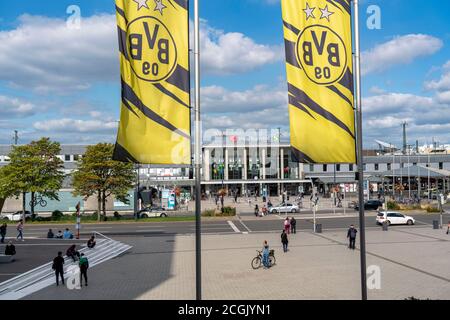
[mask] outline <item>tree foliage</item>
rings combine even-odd
[[[133,186],[135,175],[132,163],[125,163],[112,160],[113,151],[114,145],[106,143],[99,143],[99,144],[87,147],[86,151],[82,158],[78,161],[78,168],[73,174],[73,194],[76,196],[82,196],[86,199],[96,194],[98,201],[98,212],[103,211],[104,216],[106,214],[105,203],[107,198],[113,195],[122,202],[129,203],[128,196],[128,192]]]
[[[0,197],[3,198],[14,196],[18,197],[21,193],[38,193],[53,200],[59,200],[58,196],[58,192],[62,185],[64,178],[63,165],[63,161],[56,156],[60,153],[60,144],[56,142],[52,142],[49,138],[43,138],[37,141],[32,141],[29,145],[13,146],[12,150],[9,155],[10,160],[9,164],[0,169]]]

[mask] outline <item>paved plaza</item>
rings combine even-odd
[[[203,269],[203,298],[228,300],[259,299],[360,299],[360,287],[359,250],[349,250],[346,246],[345,228],[317,234],[302,231],[290,236],[289,252],[282,253],[279,232],[268,232],[203,235],[202,249]],[[167,235],[134,237],[118,236],[114,238],[134,247],[128,253],[103,263],[89,270],[89,287],[76,290],[52,286],[30,295],[26,299],[195,299],[195,238],[191,235]],[[412,296],[423,299],[450,299],[450,236],[443,230],[434,230],[427,225],[411,227],[392,227],[386,232],[379,229],[368,229],[367,234],[367,266],[379,266],[381,272],[380,289],[369,290],[369,299],[404,299]],[[265,239],[275,251],[277,263],[273,268],[253,270],[250,263]]]

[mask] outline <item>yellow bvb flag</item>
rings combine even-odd
[[[116,0],[116,11],[119,41],[122,95],[120,124],[113,158],[116,160],[148,164],[173,164],[182,165],[191,163],[190,138],[190,105],[188,0]]]
[[[282,0],[282,7],[288,88],[291,144],[293,154],[297,161],[307,163],[356,163],[355,128],[353,86],[353,71],[350,0]]]

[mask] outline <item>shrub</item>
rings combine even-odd
[[[431,206],[428,206],[426,209],[427,212],[430,213],[435,213],[440,212],[439,208]]]
[[[390,210],[399,210],[400,208],[400,207],[396,202],[392,201],[388,201],[387,204],[387,209]]]
[[[236,208],[232,207],[224,207],[222,211],[222,215],[225,216],[235,216],[236,214]]]
[[[211,210],[206,210],[202,212],[202,216],[206,217],[210,217],[215,216],[216,210],[214,209],[209,209]]]
[[[52,213],[52,220],[59,221],[57,220],[61,220],[61,219],[64,215],[61,211],[57,210],[54,210]]]
[[[114,213],[114,218],[118,220],[122,218],[120,214],[116,211]]]

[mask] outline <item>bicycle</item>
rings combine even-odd
[[[262,262],[263,258],[262,255],[262,251],[256,250],[258,254],[257,255],[252,261],[251,264],[253,269],[258,269],[262,266]],[[271,267],[276,264],[276,260],[274,254],[274,250],[270,250],[269,253],[269,267]]]
[[[35,199],[30,201],[30,207],[35,207],[39,204],[42,207],[46,207],[47,205],[47,201],[42,198],[44,197],[40,196],[36,196]]]

